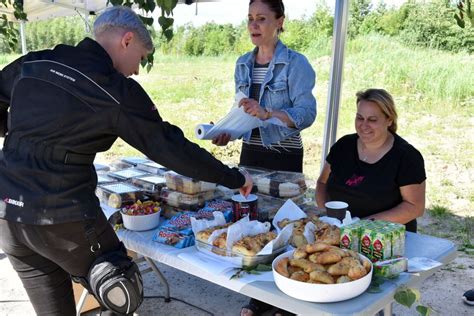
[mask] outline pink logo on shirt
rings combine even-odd
[[[360,185],[364,179],[364,176],[357,176],[355,173],[352,177],[345,182],[346,185],[351,186],[351,187]]]

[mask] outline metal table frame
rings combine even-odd
[[[259,281],[248,284],[243,287],[237,286],[235,281],[221,275],[212,274],[197,267],[179,258],[180,253],[194,251],[194,248],[177,249],[151,241],[153,231],[139,233],[120,229],[117,234],[127,248],[141,255],[150,267],[144,271],[154,271],[165,288],[165,300],[169,302],[170,294],[169,284],[155,264],[154,260],[234,291],[257,299],[300,315],[373,315],[381,311],[386,315],[391,315],[394,295],[398,287],[403,285],[411,287],[416,287],[427,278],[435,273],[436,269],[414,274],[403,273],[398,279],[381,284],[381,293],[370,293],[366,292],[355,298],[341,302],[333,303],[312,303],[295,299],[285,294],[278,289],[274,282],[267,282]],[[456,248],[454,244],[447,240],[420,234],[408,233],[406,237],[406,254],[407,258],[418,257],[427,257],[441,262],[445,264],[453,260],[456,256]]]

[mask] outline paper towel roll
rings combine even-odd
[[[209,124],[200,124],[196,126],[195,131],[196,138],[201,139],[212,139],[210,138],[206,138],[207,134],[214,126],[215,125]]]

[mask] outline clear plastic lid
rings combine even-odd
[[[216,189],[216,184],[197,180],[192,178],[180,175],[173,171],[169,171],[165,173],[166,181],[168,188],[177,191],[188,194],[194,194],[207,191],[211,191]]]
[[[94,163],[94,167],[97,173],[98,172],[106,172],[110,170],[110,167],[107,165],[106,164]]]
[[[125,162],[134,166],[136,166],[141,163],[151,162],[152,161],[147,158],[143,157],[125,157],[121,158],[121,161]]]
[[[106,175],[107,174],[98,174],[97,177],[97,184],[100,185],[108,184],[112,183],[117,182],[117,179],[115,179]]]
[[[279,198],[264,194],[257,193],[258,199],[258,208],[259,220],[266,219],[264,220],[269,220],[273,219],[275,215],[284,203],[290,198],[296,205],[300,207],[306,203],[307,203],[307,199],[306,199],[304,194],[289,198]]]
[[[168,188],[161,189],[160,197],[165,203],[171,206],[179,208],[184,209],[194,210],[204,206],[205,202],[219,197],[218,193],[215,191],[207,191],[196,194],[188,194],[172,190]]]
[[[138,169],[142,170],[151,174],[159,175],[163,175],[168,169],[165,167],[155,162],[152,161],[150,162],[141,163],[137,164],[137,169]]]
[[[270,174],[259,177],[255,181],[258,188],[258,192],[276,197],[286,198],[293,197],[303,194],[307,188],[304,174],[292,172],[277,171]]]
[[[110,165],[111,171],[115,171],[132,168],[134,167],[134,165],[123,161],[121,160],[114,160]]]
[[[148,173],[142,170],[140,170],[136,168],[129,168],[131,169],[126,169],[113,172],[106,174],[110,177],[112,177],[122,181],[125,181],[134,178],[149,175]]]
[[[126,204],[130,204],[135,202],[139,199],[143,199],[143,192],[138,188],[132,185],[123,183],[116,183],[112,184],[101,185],[96,188],[96,194],[100,201],[100,202],[105,204],[113,208],[119,208]]]
[[[132,184],[140,188],[148,193],[159,193],[159,192],[162,188],[166,186],[166,180],[163,176],[153,175],[149,175],[137,178],[132,178],[130,181]]]
[[[249,167],[244,165],[240,165],[240,168],[242,168],[246,170],[251,175],[254,180],[263,176],[266,176],[276,171],[273,170],[265,169],[261,168]]]

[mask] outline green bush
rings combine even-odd
[[[204,38],[205,45],[203,54],[207,56],[215,56],[232,52],[236,39],[236,30],[231,24],[221,25],[210,23],[203,26],[203,32],[205,39]]]
[[[333,28],[334,18],[329,7],[324,4],[318,4],[314,13],[310,18],[308,28],[309,26],[311,30],[311,41],[314,41],[319,38],[327,38],[333,36]]]
[[[297,51],[303,51],[308,48],[312,38],[313,37],[311,32],[317,32],[317,30],[311,29],[309,26],[309,22],[304,20],[291,20],[285,23],[285,31],[281,35],[282,40],[288,47]]]
[[[465,51],[470,53],[474,53],[474,33],[472,28],[463,28],[458,27],[454,20],[454,9],[447,0],[433,0],[432,2],[424,3],[418,3],[411,1],[405,4],[407,16],[402,25],[402,30],[400,34],[403,41],[411,45],[422,46],[443,50],[456,52],[461,51]]]
[[[372,6],[371,0],[351,0],[350,3],[349,16],[348,35],[350,38],[354,38],[361,33],[361,29],[365,19],[370,15]]]
[[[455,6],[448,0],[433,0],[429,2],[420,2],[421,0],[410,0],[399,8],[388,8],[382,3],[373,8],[372,0],[355,0],[351,2],[348,30],[349,39],[356,39],[362,35],[377,33],[391,36],[408,45],[426,47],[455,52],[463,51],[472,54],[474,50],[474,34],[473,27],[459,28],[454,19]],[[255,48],[249,39],[246,20],[237,26],[211,23],[196,27],[189,24],[175,28],[173,39],[169,42],[159,33],[154,35],[156,48],[161,54],[198,56],[213,56],[229,54],[242,54]],[[281,38],[292,49],[315,56],[327,55],[331,53],[330,41],[333,31],[333,16],[330,8],[325,3],[319,3],[314,13],[309,17],[297,20],[287,20]],[[74,45],[87,35],[84,22],[79,16],[50,19],[46,21],[30,22],[26,24],[26,39],[28,50],[36,50],[50,48],[60,43]],[[0,53],[9,53],[8,45],[0,45]],[[18,45],[15,52],[19,53],[22,48]]]
[[[383,15],[381,15],[377,22],[377,29],[379,33],[388,35],[392,36],[397,35],[400,33],[403,24],[409,13],[408,6],[403,6],[399,9],[389,9],[385,11]]]
[[[254,49],[254,46],[251,41],[247,29],[247,24],[246,22],[242,22],[236,29],[236,40],[234,46],[233,52],[239,55],[241,55]]]

